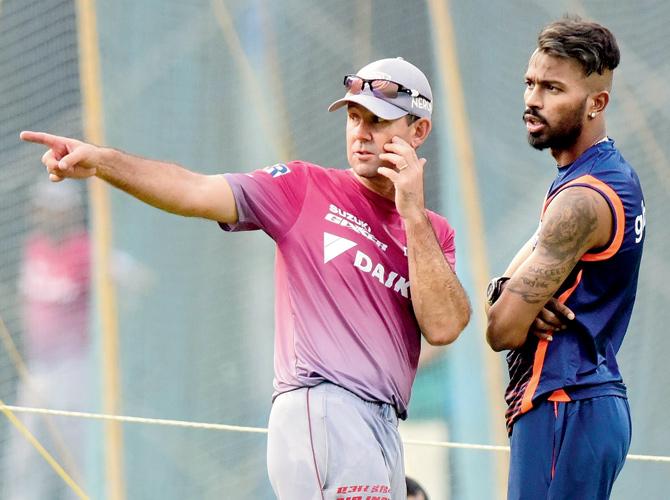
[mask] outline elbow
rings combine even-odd
[[[493,332],[491,328],[487,328],[486,337],[487,342],[493,351],[498,352],[505,350],[507,348],[505,342],[498,336]]]
[[[486,333],[486,338],[487,342],[492,349],[497,352],[510,349],[514,349],[522,346],[525,340],[525,335],[517,335],[512,327],[508,325],[500,324],[502,323],[495,313],[495,309],[491,309],[488,314],[488,321]]]
[[[444,346],[453,343],[460,335],[469,323],[471,316],[471,310],[468,305],[468,308],[454,318],[444,322],[440,325],[430,328],[422,329],[424,337],[429,344],[435,346]]]

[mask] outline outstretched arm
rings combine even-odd
[[[39,144],[48,148],[42,159],[52,181],[59,182],[66,178],[79,179],[96,176],[146,203],[163,210],[184,216],[201,217],[227,223],[237,223],[237,212],[233,193],[228,183],[223,175],[205,175],[193,172],[172,163],[161,162],[138,157],[116,150],[97,146],[73,139],[40,132],[23,131],[20,136],[22,140]]]
[[[488,311],[487,341],[495,351],[520,347],[525,342],[530,330],[539,314],[547,304],[551,304],[554,295],[584,254],[591,249],[603,246],[608,242],[612,229],[612,217],[609,206],[601,194],[587,187],[571,187],[559,193],[551,202],[545,213],[536,248],[518,266],[511,276],[498,300]]]
[[[394,183],[396,208],[404,221],[407,238],[408,259],[413,309],[423,335],[431,345],[445,345],[455,341],[469,321],[471,313],[470,303],[462,286],[445,258],[425,209],[423,185],[423,171],[426,160],[417,158],[414,148],[400,138],[394,138],[392,143],[386,145],[387,153],[381,154],[380,158],[395,164],[396,170],[380,167],[378,171]]]

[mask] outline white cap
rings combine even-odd
[[[432,92],[428,81],[424,73],[415,66],[401,58],[387,58],[370,63],[359,70],[356,75],[365,80],[380,79],[397,83],[415,92],[415,96],[401,92],[394,98],[387,98],[378,94],[374,94],[368,86],[359,93],[355,94],[348,92],[345,97],[336,101],[329,106],[328,111],[335,111],[350,102],[359,104],[380,118],[390,120],[396,119],[409,114],[430,119],[432,111]]]

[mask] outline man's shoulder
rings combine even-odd
[[[264,170],[273,169],[278,166],[282,171],[287,169],[292,172],[298,172],[307,175],[341,175],[345,173],[345,171],[330,167],[323,166],[310,162],[302,160],[292,160],[285,163],[279,163],[265,168]]]

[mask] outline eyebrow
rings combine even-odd
[[[559,80],[552,80],[534,79],[528,76],[529,75],[524,75],[524,81],[529,81],[529,80],[543,85],[547,85],[560,86],[564,85],[564,82]]]

